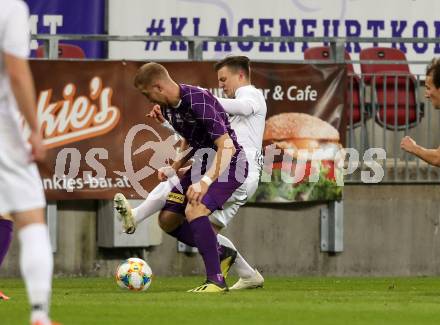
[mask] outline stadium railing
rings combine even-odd
[[[428,148],[437,147],[440,143],[433,140],[440,137],[440,115],[437,116],[430,102],[424,99],[424,75],[415,73],[403,75],[391,67],[406,65],[411,68],[428,65],[429,61],[422,61],[389,59],[375,60],[369,59],[353,60],[346,56],[345,45],[352,43],[370,44],[366,47],[377,47],[378,43],[391,45],[411,43],[437,44],[438,38],[393,38],[371,37],[278,37],[248,36],[244,37],[216,36],[150,36],[146,35],[134,36],[100,35],[56,35],[40,34],[32,35],[32,39],[42,41],[45,57],[49,59],[57,59],[60,41],[132,42],[186,42],[188,46],[188,60],[203,61],[203,42],[273,42],[308,43],[308,47],[327,46],[329,50],[328,60],[278,60],[274,59],[270,62],[321,64],[330,62],[351,65],[372,66],[385,65],[389,71],[378,78],[377,72],[357,73],[349,71],[347,85],[348,89],[346,146],[358,150],[360,158],[360,167],[357,172],[345,177],[346,183],[362,184],[360,174],[362,170],[370,170],[362,158],[370,148],[382,148],[387,152],[386,158],[381,161],[384,173],[381,183],[440,183],[440,169],[433,167],[414,157],[403,152],[400,148],[400,140],[406,135],[410,135],[420,144]],[[352,118],[360,112],[360,120],[356,121]],[[387,116],[391,116],[391,122]],[[390,113],[390,109],[395,111]]]

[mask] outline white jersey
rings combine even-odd
[[[5,70],[4,53],[19,58],[26,58],[29,53],[29,41],[28,8],[24,2],[17,0],[0,0],[0,215],[5,213],[26,211],[44,207],[45,203],[43,189],[36,164],[30,162],[30,155],[29,146],[25,140],[19,120],[19,113],[10,82]]]
[[[248,176],[245,182],[235,191],[224,205],[222,210],[215,210],[209,217],[211,222],[221,227],[226,227],[236,214],[240,206],[244,205],[250,197],[252,197],[258,186],[262,164],[260,160],[267,108],[263,94],[253,86],[250,85],[237,88],[234,99],[228,99],[218,98],[226,112],[230,114],[229,120],[232,128],[236,132],[238,142],[245,150],[249,165],[249,169]]]
[[[239,88],[236,90],[234,99],[229,99],[219,98],[219,100],[226,112],[230,114],[229,120],[231,127],[236,133],[238,142],[244,149],[250,161],[256,158],[255,154],[259,155],[262,149],[262,145],[267,109],[266,102],[262,92],[251,85],[247,85]]]

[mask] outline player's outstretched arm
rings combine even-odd
[[[440,146],[436,149],[428,149],[423,147],[419,145],[409,136],[405,136],[401,141],[401,148],[409,153],[413,154],[428,163],[435,166],[440,167]]]
[[[170,123],[166,120],[162,114],[160,107],[158,104],[154,105],[152,109],[146,116],[153,119],[164,127],[168,129],[173,133],[178,135],[178,134]]]
[[[178,149],[176,158],[172,165],[170,166],[163,167],[158,170],[158,178],[161,182],[166,180],[171,177],[178,173],[179,176],[179,171],[193,155],[193,150],[189,150],[189,144],[186,139],[182,138],[180,145]]]
[[[256,113],[256,107],[257,107],[251,100],[239,99],[221,98],[217,98],[220,103],[223,107],[226,112],[227,113],[231,115],[237,115],[248,116]]]
[[[185,165],[192,156],[193,155],[193,151],[191,150],[187,150],[191,147],[189,147],[189,143],[186,139],[182,138],[180,144],[180,146],[177,151],[177,155],[174,164],[173,162],[173,167],[176,171],[176,172]]]

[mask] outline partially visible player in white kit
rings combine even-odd
[[[218,210],[212,213],[209,217],[214,229],[218,233],[217,237],[219,244],[232,249],[234,254],[231,259],[230,253],[220,257],[221,261],[222,272],[226,275],[232,263],[240,278],[230,289],[248,289],[260,287],[264,284],[264,279],[258,271],[250,266],[238,251],[232,242],[218,232],[228,225],[237,212],[240,206],[244,205],[255,192],[257,188],[262,166],[261,158],[262,143],[267,109],[265,99],[261,92],[250,84],[250,67],[249,58],[242,56],[230,56],[216,63],[215,68],[218,78],[219,85],[223,90],[228,98],[218,98],[224,109],[230,116],[229,120],[231,127],[236,133],[238,142],[245,150],[249,164],[249,172],[245,183],[237,189],[225,205],[223,210]],[[115,206],[120,214],[126,233],[133,233],[137,224],[161,209],[165,204],[167,198],[174,184],[178,183],[178,179],[175,174],[166,181],[162,182],[152,191],[144,202],[139,207],[131,209],[127,200],[119,193],[115,195]],[[166,232],[177,227],[179,220],[165,220],[160,220],[161,226]],[[170,128],[161,115],[159,107],[155,107],[150,115]],[[160,173],[167,172],[165,167]]]
[[[41,181],[35,161],[43,161],[45,153],[36,117],[36,99],[32,76],[27,59],[29,52],[29,40],[28,9],[24,2],[17,0],[0,0],[0,215],[10,214],[18,230],[18,235],[20,243],[20,267],[26,286],[31,308],[31,325],[47,325],[54,324],[50,320],[48,315],[53,265],[53,259],[50,244],[48,231],[44,218],[45,199]],[[24,139],[19,121],[19,111],[22,113],[31,130],[30,145]]]

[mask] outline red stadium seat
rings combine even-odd
[[[361,105],[363,105],[361,98],[361,81],[358,75],[354,71],[353,65],[351,63],[347,65],[348,80],[347,85],[348,85],[347,94],[347,104],[349,109],[347,111],[347,128],[351,125],[354,127],[360,126],[362,121],[361,112],[362,110]],[[309,60],[330,60],[330,48],[325,46],[319,47],[313,47],[309,48],[304,51],[304,59]],[[351,60],[349,53],[345,50],[345,60]],[[367,110],[364,110],[364,121],[369,118]]]
[[[361,69],[365,82],[371,85],[372,89],[372,104],[376,110],[375,119],[377,123],[390,130],[402,130],[416,126],[420,121],[423,115],[423,105],[418,106],[417,83],[415,77],[411,73],[404,53],[398,49],[390,48],[377,47],[364,49],[360,53],[360,61],[375,61],[392,60],[405,61],[405,63],[399,64],[373,64],[361,63]]]
[[[77,58],[81,59],[86,57],[85,53],[81,47],[75,45],[69,44],[59,44],[58,53],[58,57],[61,58]],[[45,57],[44,54],[44,46],[39,46],[36,52],[36,56],[37,58],[41,58]]]

